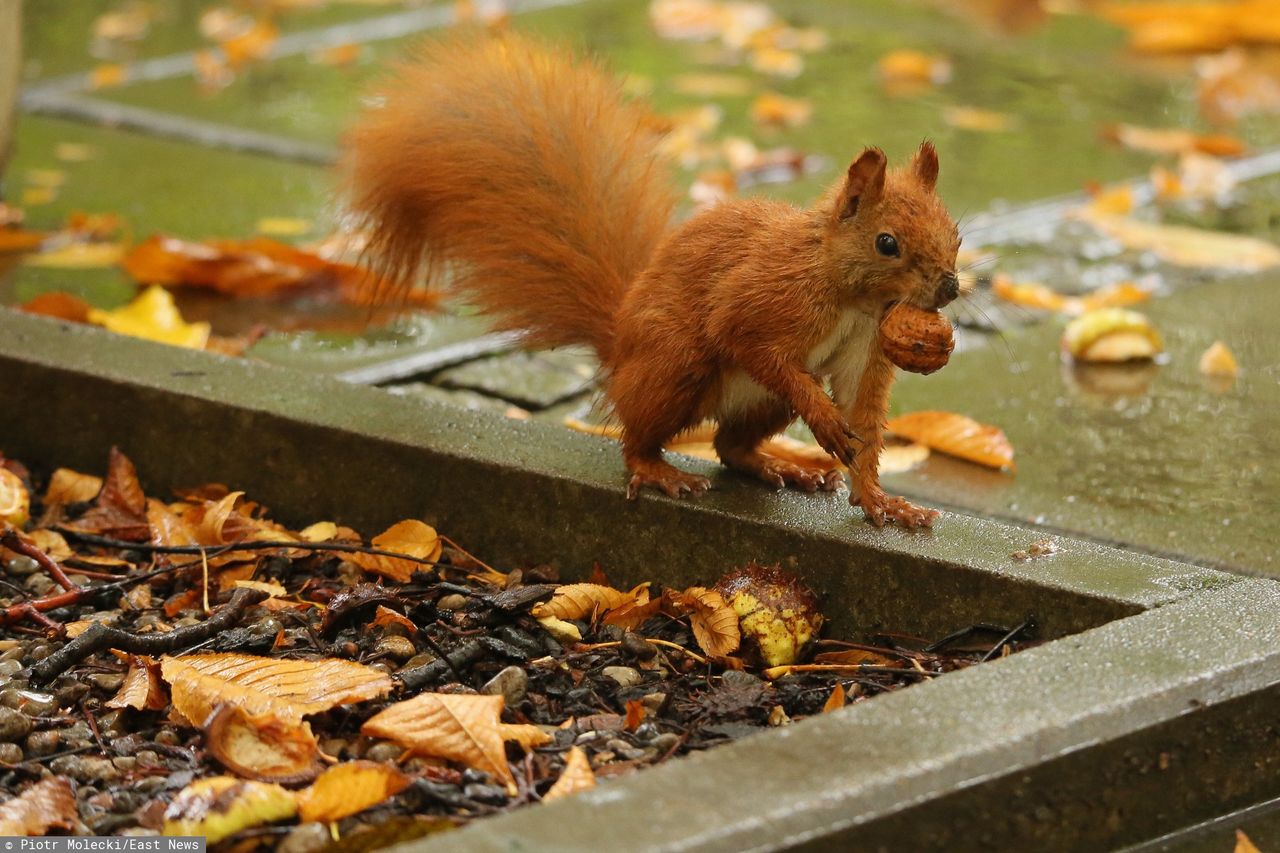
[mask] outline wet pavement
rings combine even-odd
[[[1017,474],[993,473],[935,454],[921,469],[891,478],[892,486],[929,501],[1235,570],[1280,574],[1264,525],[1280,505],[1280,480],[1269,462],[1280,452],[1280,344],[1275,340],[1276,275],[1233,278],[1171,268],[1143,255],[1125,254],[1079,224],[1063,225],[1055,215],[1036,238],[996,245],[1000,270],[1076,293],[1128,279],[1158,287],[1148,312],[1166,338],[1169,356],[1161,365],[1081,371],[1065,366],[1057,351],[1062,321],[993,300],[983,287],[955,310],[965,328],[950,366],[933,377],[903,377],[894,410],[949,409],[1004,427],[1017,451]],[[833,40],[796,80],[765,81],[745,68],[718,66],[708,47],[654,39],[643,2],[588,0],[519,15],[518,26],[576,42],[602,54],[666,112],[708,101],[682,92],[691,73],[747,79],[750,94],[714,98],[724,113],[718,136],[744,135],[765,147],[788,144],[826,163],[812,176],[755,191],[806,201],[864,144],[876,143],[898,158],[931,136],[943,154],[941,191],[954,211],[972,224],[992,211],[1014,226],[1023,220],[1015,205],[1078,190],[1084,183],[1145,176],[1154,158],[1097,142],[1098,127],[1114,120],[1161,126],[1193,124],[1185,64],[1136,60],[1123,51],[1123,33],[1091,16],[1058,15],[1017,34],[1003,32],[962,4],[944,17],[930,4],[790,2],[773,3],[784,20],[825,28]],[[58,170],[66,181],[50,202],[27,207],[30,225],[51,228],[74,210],[118,212],[138,239],[158,230],[192,238],[249,236],[271,218],[301,221],[300,242],[321,238],[338,222],[333,176],[325,166],[263,154],[262,138],[305,161],[325,161],[357,107],[361,89],[449,3],[413,12],[341,5],[282,17],[289,55],[250,69],[217,94],[201,93],[192,78],[191,51],[202,47],[195,0],[171,3],[148,37],[122,55],[85,52],[97,10],[74,2],[43,2],[27,19],[27,95],[70,95],[99,105],[141,108],[167,118],[164,133],[192,130],[188,140],[90,125],[94,109],[69,119],[25,114],[7,184],[15,198],[38,170]],[[362,332],[368,313],[326,305],[279,307],[185,295],[182,310],[225,334],[241,333],[261,321],[279,329],[309,325],[310,331],[270,334],[253,349],[253,357],[452,405],[508,411],[514,405],[548,421],[591,410],[594,363],[580,352],[524,355],[464,313],[411,318]],[[46,290],[65,288],[105,308],[128,300],[134,285],[115,270],[45,270],[23,267],[0,283],[0,302],[19,302]],[[1224,211],[1166,210],[1167,218],[1274,239],[1280,234],[1280,182],[1265,179],[1246,184]],[[947,54],[955,70],[951,83],[907,97],[887,94],[872,70],[878,57],[900,47]],[[765,87],[814,100],[810,125],[783,131],[753,128],[747,105]],[[1244,372],[1231,387],[1211,387],[1195,371],[1199,353],[1218,338],[1234,349]],[[73,76],[99,63],[150,59],[145,78],[97,90]],[[942,117],[948,106],[996,110],[1012,119],[1006,131],[982,132],[950,126]],[[345,67],[317,61],[318,49],[354,32],[366,34],[357,57]],[[1280,127],[1255,119],[1236,129],[1255,149],[1280,143]],[[89,146],[91,159],[69,163],[56,155],[60,142]],[[227,133],[201,136],[212,125]]]

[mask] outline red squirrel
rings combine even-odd
[[[377,295],[388,302],[422,278],[441,278],[492,317],[495,328],[519,330],[532,348],[586,343],[599,357],[608,398],[620,423],[631,498],[644,486],[678,497],[701,494],[710,481],[664,461],[664,443],[709,418],[718,422],[714,445],[724,464],[776,487],[831,491],[843,479],[836,460],[851,468],[851,499],[874,525],[930,526],[938,513],[883,492],[877,470],[894,367],[881,350],[876,329],[887,307],[901,301],[932,311],[957,297],[958,229],[935,192],[939,159],[927,141],[905,168],[890,170],[879,148],[864,149],[833,188],[808,210],[765,199],[727,200],[671,228],[676,193],[661,157],[652,113],[624,95],[618,80],[593,62],[512,34],[459,36],[428,44],[395,71],[345,138],[344,164],[352,210],[370,234],[369,255],[394,292]],[[829,457],[802,465],[772,457],[759,446],[800,416]]]

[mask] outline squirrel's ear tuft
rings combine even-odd
[[[878,148],[866,148],[849,167],[845,183],[839,195],[835,209],[836,220],[846,219],[855,215],[860,207],[875,204],[880,198],[883,191],[887,159],[882,150]]]
[[[926,140],[921,145],[913,160],[912,166],[913,170],[921,184],[927,189],[931,190],[935,187],[939,171],[939,166],[937,154],[932,142]]]

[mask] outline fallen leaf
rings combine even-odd
[[[1183,226],[1150,224],[1123,217],[1086,211],[1077,212],[1080,218],[1130,249],[1151,252],[1164,261],[1180,266],[1213,268],[1242,272],[1256,272],[1280,266],[1280,246],[1256,238]]]
[[[307,788],[297,793],[300,821],[332,822],[357,813],[380,803],[408,787],[412,780],[393,766],[372,761],[358,760],[336,765],[326,770]]]
[[[1016,126],[1016,119],[1009,114],[968,106],[948,106],[943,108],[943,120],[948,126],[961,130],[990,133],[1008,132]]]
[[[1199,370],[1201,374],[1214,377],[1236,377],[1239,373],[1239,365],[1231,350],[1221,341],[1215,341],[1202,355],[1199,361]]]
[[[6,468],[0,467],[0,525],[11,525],[19,529],[29,520],[30,498],[22,479],[16,474]]]
[[[945,84],[950,81],[952,74],[951,62],[945,56],[926,54],[918,50],[900,49],[884,55],[878,60],[876,68],[880,79],[891,91],[896,90],[909,91],[917,87]]]
[[[62,142],[55,145],[54,150],[54,157],[64,162],[78,163],[92,161],[97,155],[97,149],[89,144]]]
[[[249,29],[222,40],[219,45],[231,69],[238,69],[252,62],[263,59],[269,56],[280,35],[279,28],[265,17],[255,21]]]
[[[594,618],[610,611],[635,602],[637,598],[636,594],[624,592],[609,587],[592,584],[582,583],[559,586],[549,601],[535,605],[530,612],[535,618],[552,617],[563,620]]]
[[[921,411],[891,419],[886,425],[890,433],[927,445],[935,450],[993,468],[1014,471],[1013,449],[1004,433],[997,427],[980,423],[964,415],[941,411]]]
[[[25,265],[34,267],[56,269],[91,269],[113,267],[117,265],[124,255],[124,248],[120,243],[90,242],[77,241],[69,243],[61,248],[30,255],[24,261]]]
[[[198,726],[208,720],[215,707],[222,704],[235,704],[251,715],[272,714],[284,723],[299,724],[304,716],[325,711],[337,706],[363,701],[385,695],[392,689],[391,679],[385,673],[353,662],[336,659],[308,660],[275,659],[235,653],[189,655],[162,658],[162,676],[171,686],[173,707],[189,721]]]
[[[437,561],[442,552],[443,544],[434,528],[420,521],[410,519],[397,523],[370,541],[370,547],[428,561]],[[371,554],[351,553],[347,558],[367,571],[401,583],[407,583],[415,571],[432,569],[429,564],[413,560]]]
[[[1234,853],[1261,853],[1261,851],[1255,846],[1247,835],[1242,830],[1236,829],[1236,844],[1234,849]]]
[[[1067,325],[1063,333],[1061,347],[1072,359],[1082,362],[1112,363],[1153,358],[1163,351],[1163,343],[1160,335],[1148,318],[1137,312],[1119,308],[1107,308],[1089,312],[1077,318]]]
[[[813,116],[813,103],[807,99],[786,97],[775,92],[764,92],[753,101],[750,108],[750,114],[754,122],[761,125],[788,127],[799,127],[808,123]]]
[[[1031,282],[1016,283],[1001,272],[992,277],[992,288],[994,295],[1004,300],[1026,307],[1056,312],[1070,316],[1077,316],[1103,308],[1127,306],[1148,301],[1152,292],[1131,282],[1123,282],[1105,286],[1081,297],[1062,294],[1041,283]]]
[[[107,475],[93,507],[80,517],[67,523],[68,527],[84,532],[104,535],[129,541],[147,541],[151,532],[146,513],[146,499],[132,462],[117,447],[112,447],[109,457]]]
[[[47,316],[71,322],[87,323],[92,306],[79,297],[59,291],[40,294],[20,306],[20,309],[29,313]]]
[[[595,787],[596,780],[587,755],[580,747],[574,746],[567,753],[564,766],[558,779],[542,798],[544,803],[564,798]]]
[[[174,798],[164,813],[163,834],[169,836],[203,836],[208,844],[213,844],[244,829],[291,818],[297,813],[297,804],[293,794],[277,784],[240,780],[228,775],[197,780],[186,786]]]
[[[168,697],[160,677],[159,668],[155,661],[135,655],[130,657],[130,664],[125,679],[116,695],[105,703],[107,707],[120,709],[131,708],[138,710],[162,710],[169,706]]]
[[[49,235],[43,232],[31,231],[18,228],[0,228],[0,254],[33,252],[39,248]]]
[[[515,740],[526,749],[551,741],[551,737],[535,726],[506,724],[499,721],[504,702],[503,696],[423,693],[411,699],[394,704],[367,721],[360,730],[363,735],[389,739],[423,755],[456,761],[489,773],[504,783],[513,796],[517,789],[506,759],[504,741]]]
[[[260,781],[294,785],[311,780],[320,772],[318,742],[308,723],[279,719],[272,713],[251,714],[236,704],[223,704],[218,706],[205,725],[205,740],[208,751],[223,766],[240,777]]]
[[[308,233],[314,228],[314,224],[309,220],[300,218],[272,217],[258,219],[255,230],[261,234],[271,236],[300,236]]]
[[[41,836],[54,828],[69,830],[75,829],[79,820],[76,797],[69,780],[65,777],[57,776],[43,779],[28,788],[19,795],[10,799],[0,806],[0,836]]]
[[[798,52],[780,49],[772,46],[764,46],[752,51],[750,57],[750,64],[753,69],[761,73],[780,78],[791,79],[798,77],[804,71],[804,59]]]
[[[1174,128],[1155,129],[1120,123],[1104,126],[1101,132],[1102,138],[1131,149],[1160,154],[1182,154],[1195,152],[1221,157],[1237,157],[1247,153],[1247,148],[1242,141],[1234,137],[1221,134],[1201,134],[1186,129]]]
[[[746,97],[755,90],[754,84],[747,77],[720,73],[687,73],[674,76],[670,82],[672,90],[679,94],[700,98]]]
[[[1196,61],[1196,71],[1199,78],[1197,86],[1197,102],[1200,112],[1208,121],[1220,125],[1231,125],[1250,115],[1280,112],[1280,58],[1275,51],[1261,52],[1246,52],[1237,48],[1212,57],[1203,57]]]
[[[813,660],[816,664],[860,665],[900,667],[904,665],[902,660],[889,657],[879,653],[868,650],[854,649],[847,649],[838,651],[824,652],[815,656]]]
[[[22,535],[52,559],[58,562],[62,562],[70,558],[74,555],[70,546],[61,534],[52,530],[40,528],[29,532]]]
[[[116,87],[121,85],[128,79],[128,73],[125,66],[118,64],[101,64],[92,69],[89,73],[89,89],[98,90]]]
[[[317,50],[311,51],[308,55],[309,60],[316,64],[334,67],[345,67],[355,64],[359,59],[362,52],[362,44],[350,42],[342,44],[323,47]]]
[[[170,294],[163,287],[151,286],[127,305],[112,311],[90,309],[88,316],[89,321],[102,326],[116,333],[172,345],[202,350],[209,338],[211,328],[207,322],[186,323],[179,313]]]
[[[573,623],[550,616],[546,616],[536,619],[552,637],[564,645],[579,642],[583,639],[581,632]]]
[[[690,587],[682,592],[667,589],[667,594],[678,611],[688,614],[696,642],[708,655],[727,656],[737,649],[742,641],[738,613],[727,604],[719,592],[701,587]]]
[[[31,207],[44,205],[52,203],[58,196],[58,189],[51,187],[24,187],[19,197],[20,201],[24,206]]]
[[[836,682],[831,693],[821,709],[821,713],[828,713],[843,708],[846,704],[847,700],[847,696],[844,689],[841,684]]]

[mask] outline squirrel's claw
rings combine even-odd
[[[913,504],[902,497],[890,496],[882,492],[878,494],[851,496],[850,503],[855,506],[861,506],[868,521],[876,527],[882,527],[888,522],[894,522],[908,529],[931,528],[933,521],[940,516],[940,511]]]
[[[628,484],[627,495],[628,501],[637,499],[641,490],[645,487],[657,489],[672,498],[697,497],[710,488],[710,480],[705,477],[686,473],[664,463],[662,468],[658,469],[634,472]]]

